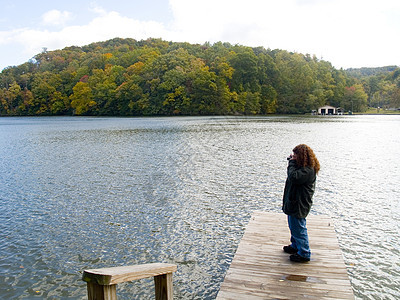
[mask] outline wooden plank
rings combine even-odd
[[[252,216],[243,236],[233,260],[218,294],[216,299],[296,299],[300,298],[315,299],[354,299],[353,293],[331,219],[326,216],[318,216],[308,215],[307,220],[307,226],[312,254],[311,261],[307,263],[294,263],[289,260],[289,255],[283,252],[282,247],[289,244],[290,234],[287,224],[287,217],[282,213],[273,213],[257,211]]]
[[[153,263],[151,264],[146,264],[130,266],[125,266],[108,268],[94,269],[85,270],[82,277],[82,280],[88,282],[94,282],[100,285],[111,285],[129,281],[132,281],[140,279],[145,278],[162,275],[174,272],[177,270],[177,266],[173,264],[159,263]]]

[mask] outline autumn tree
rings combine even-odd
[[[87,82],[79,82],[74,86],[73,90],[73,94],[69,97],[71,102],[71,106],[74,110],[74,114],[78,115],[91,114],[93,109],[96,105],[96,103],[93,99],[93,96],[92,91]]]
[[[236,114],[307,113],[323,105],[342,106],[347,110],[364,110],[369,105],[391,108],[399,107],[399,68],[394,66],[383,68],[352,70],[337,70],[329,63],[308,54],[295,53],[277,49],[272,50],[261,47],[249,47],[221,42],[198,44],[168,42],[158,39],[137,40],[116,38],[103,42],[98,42],[80,47],[75,46],[53,51],[45,49],[25,64],[6,68],[0,73],[0,111],[2,115],[108,115],[112,116]]]

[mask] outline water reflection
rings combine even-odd
[[[395,158],[399,156],[400,116],[308,117],[275,116],[248,118],[203,117],[118,119],[114,118],[14,118],[0,119],[0,183],[2,187],[0,223],[0,294],[7,299],[26,299],[34,297],[53,299],[83,299],[86,294],[85,283],[80,281],[79,271],[88,268],[155,262],[177,263],[179,269],[174,276],[174,292],[177,299],[214,299],[251,213],[260,209],[279,212],[286,169],[286,156],[296,144],[307,143],[316,151],[322,167],[319,177],[313,213],[332,215],[356,296],[363,299],[400,298],[400,266],[394,262],[399,258],[399,193],[397,186],[400,170]],[[152,281],[143,281],[118,287],[120,297],[130,298],[129,293],[136,293],[140,299],[152,295]]]

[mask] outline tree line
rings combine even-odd
[[[137,40],[116,38],[80,47],[75,46],[53,51],[44,50],[24,64],[6,68],[0,73],[0,115],[78,115],[111,116],[188,115],[220,115],[291,114],[308,113],[324,105],[331,105],[345,110],[364,111],[368,106],[400,107],[400,69],[396,67],[386,67],[377,72],[365,74],[351,70],[336,69],[328,62],[312,56],[275,49],[255,48],[219,42],[215,43],[196,44],[169,42],[159,39]]]

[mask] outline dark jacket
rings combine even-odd
[[[290,160],[288,165],[287,172],[287,176],[288,176],[286,180],[283,198],[283,205],[282,209],[285,214],[290,215],[297,218],[306,218],[306,217],[310,211],[312,204],[312,198],[315,190],[316,174],[314,169],[310,167],[298,167],[295,160]]]

